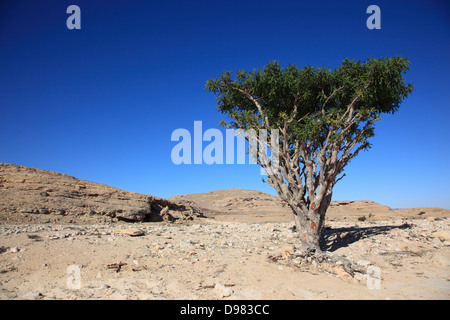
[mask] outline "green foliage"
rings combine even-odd
[[[394,57],[377,59],[371,58],[365,61],[345,59],[340,66],[333,70],[324,67],[316,68],[309,66],[299,68],[291,64],[282,69],[279,62],[272,61],[261,70],[239,70],[235,72],[225,72],[219,78],[211,79],[206,82],[206,91],[216,94],[218,110],[229,117],[230,121],[221,123],[228,128],[253,129],[263,128],[268,129],[282,127],[285,121],[294,117],[289,126],[290,140],[303,142],[313,140],[323,142],[330,128],[343,128],[349,119],[343,116],[353,101],[353,111],[358,120],[346,133],[348,137],[355,137],[363,128],[357,124],[369,121],[375,122],[382,113],[396,113],[400,104],[413,90],[413,85],[405,82],[402,76],[409,68],[408,58]],[[358,139],[362,142],[374,134],[371,124]],[[258,110],[255,101],[261,106],[264,115]],[[335,134],[340,134],[338,129]]]

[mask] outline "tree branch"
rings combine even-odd
[[[236,87],[231,87],[234,89],[242,93],[246,96],[254,103],[258,110],[261,116],[264,120],[267,127],[268,129],[270,125],[269,124],[268,117],[264,115],[262,107],[259,103],[258,100],[260,99],[255,99],[250,93],[246,91]]]

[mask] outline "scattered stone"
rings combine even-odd
[[[144,232],[142,230],[136,229],[120,229],[118,230],[114,230],[114,233],[119,234],[125,234],[131,236],[140,236],[144,235]]]
[[[190,240],[183,240],[180,242],[180,246],[182,247],[186,247],[193,248],[194,246],[193,242]]]
[[[32,299],[35,299],[43,297],[43,294],[41,292],[37,291],[32,291],[28,293],[27,296]]]
[[[175,220],[175,219],[169,212],[169,207],[167,206],[160,211],[160,215],[164,221],[169,221],[171,222]]]
[[[366,273],[362,273],[356,272],[354,275],[353,280],[354,278],[355,282],[364,283],[366,283],[368,276]]]
[[[284,259],[288,259],[290,256],[294,254],[294,247],[292,246],[291,246],[284,248],[282,251],[282,256]]]
[[[441,240],[442,241],[450,241],[450,231],[439,231],[431,234],[431,235],[433,238],[437,238]]]
[[[35,234],[27,234],[27,238],[37,241],[40,241],[41,239],[41,238],[39,235]]]
[[[123,263],[119,261],[119,262],[114,263],[110,264],[107,265],[107,268],[110,269],[115,269],[117,273],[121,270],[121,267],[127,265],[127,263]]]
[[[142,221],[144,220],[146,216],[150,216],[151,214],[151,210],[146,205],[142,205],[142,207],[137,209],[128,208],[126,209],[117,210],[115,213],[116,218],[120,220],[135,222],[138,221]]]
[[[216,292],[219,297],[230,297],[234,292],[231,288],[227,287],[221,283],[219,282],[217,283],[216,283],[214,288]]]
[[[439,265],[446,267],[450,266],[450,259],[442,254],[436,254],[432,259],[433,262]]]
[[[337,266],[334,268],[334,272],[343,279],[347,280],[352,278],[351,274],[348,273],[342,265],[341,266]]]
[[[368,260],[359,260],[355,263],[359,266],[364,267],[370,266],[369,265],[372,263]]]

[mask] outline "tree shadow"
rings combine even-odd
[[[322,250],[332,252],[339,249],[339,248],[346,247],[351,244],[360,240],[361,239],[369,238],[372,236],[389,233],[390,230],[397,229],[410,229],[412,226],[409,224],[405,223],[401,225],[376,226],[370,227],[358,227],[354,226],[350,227],[334,228],[326,228],[322,231],[322,235],[321,239],[320,244]]]

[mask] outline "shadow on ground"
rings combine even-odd
[[[410,229],[412,225],[406,224],[400,225],[374,226],[372,227],[356,227],[328,228],[323,230],[321,242],[321,246],[322,250],[332,252],[340,248],[345,247],[349,245],[362,239],[369,238],[372,236],[389,233],[390,230],[397,229]]]

